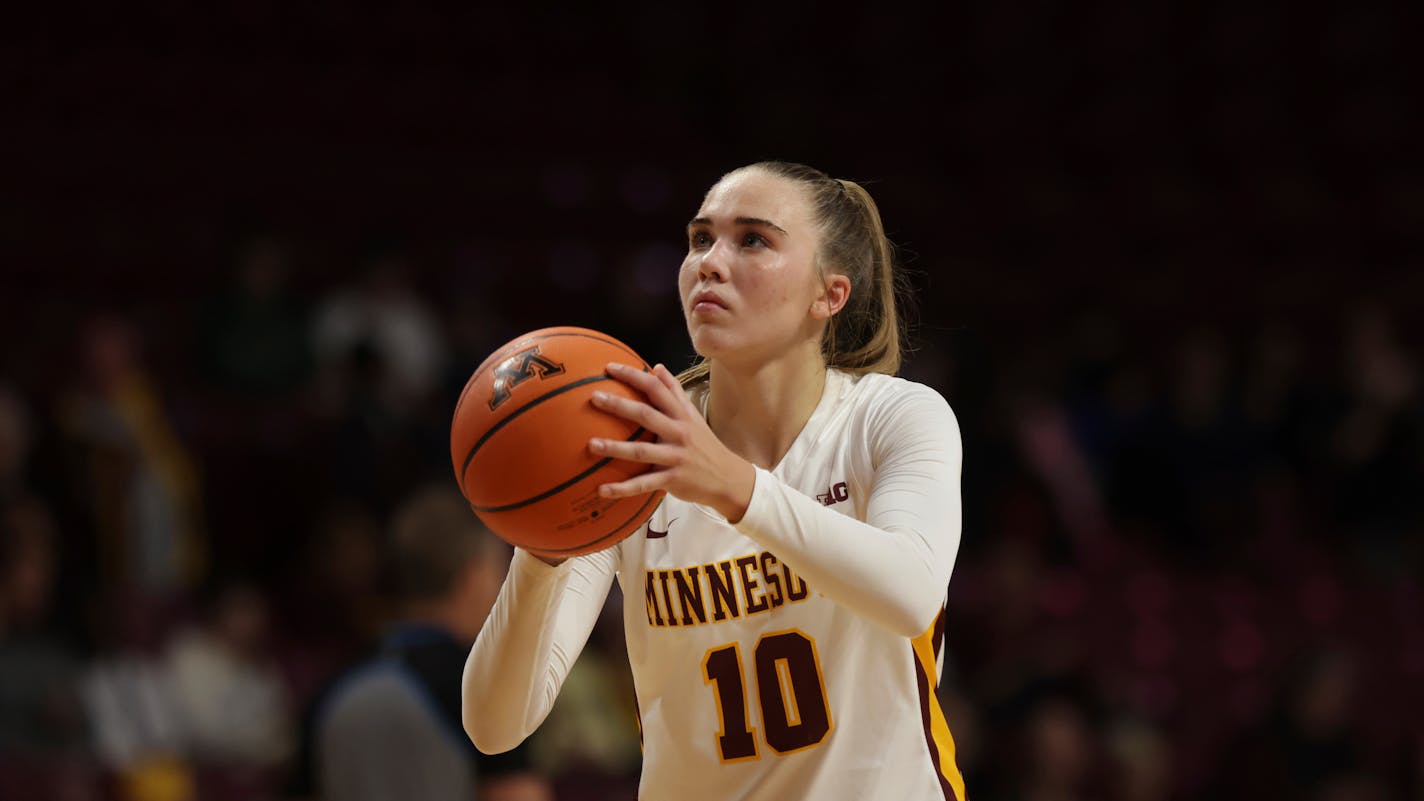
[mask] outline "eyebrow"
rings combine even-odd
[[[784,235],[788,234],[784,229],[769,220],[761,218],[749,217],[738,217],[733,221],[738,225],[751,225],[767,227],[772,229]],[[693,218],[688,224],[688,227],[703,225],[710,226],[712,222],[710,218],[704,217]]]

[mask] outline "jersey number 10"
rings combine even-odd
[[[817,745],[824,740],[832,728],[818,656],[812,639],[797,629],[762,636],[755,645],[753,661],[765,741],[778,754],[787,754]],[[739,644],[732,643],[708,651],[703,661],[704,683],[714,685],[722,727],[718,735],[719,750],[724,763],[758,757],[758,747],[748,714],[745,674]]]

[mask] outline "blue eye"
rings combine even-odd
[[[689,246],[694,249],[704,248],[710,245],[711,238],[707,232],[703,231],[697,231],[689,234]]]
[[[766,239],[762,235],[755,233],[749,233],[744,236],[743,243],[743,247],[755,247],[764,246],[768,244]]]

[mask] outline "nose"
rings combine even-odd
[[[725,239],[719,239],[712,244],[704,254],[698,265],[699,277],[704,281],[724,282],[728,275],[729,254]]]

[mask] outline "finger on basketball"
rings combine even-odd
[[[676,456],[675,450],[659,443],[635,441],[621,441],[595,438],[590,441],[590,451],[597,455],[630,461],[661,465],[673,464]]]
[[[663,484],[665,471],[653,471],[626,481],[600,485],[599,492],[602,497],[617,498],[635,496],[661,489]]]
[[[639,370],[620,363],[610,363],[607,370],[612,377],[639,391],[647,397],[650,404],[658,409],[667,411],[677,407],[671,404],[674,399],[666,392],[666,388],[660,379],[652,373]]]
[[[597,408],[636,423],[658,434],[664,433],[669,422],[668,418],[658,410],[649,404],[617,396],[600,391],[594,393],[592,400]]]
[[[660,410],[673,419],[678,419],[681,412],[692,408],[691,403],[675,376],[663,364],[659,364],[654,367],[650,377],[654,378],[654,388],[646,392],[648,396]]]
[[[695,409],[690,399],[675,375],[662,364],[658,364],[654,369],[653,374],[667,390],[676,405],[689,409]]]
[[[662,385],[670,390],[675,390],[680,389],[680,385],[677,381],[676,376],[662,364],[660,363],[653,368],[653,375],[659,380]]]

